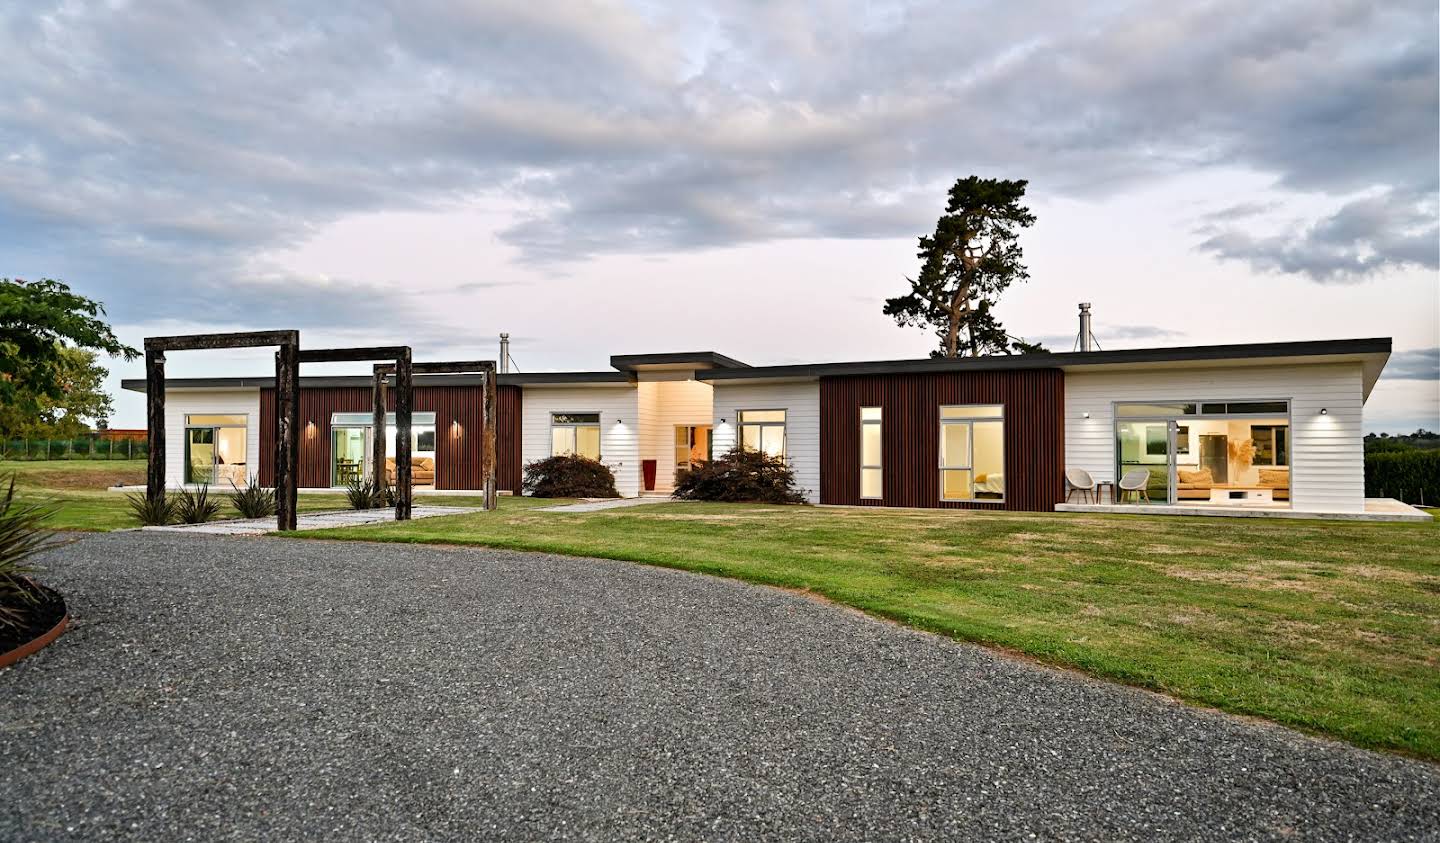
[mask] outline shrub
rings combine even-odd
[[[209,497],[208,486],[202,484],[196,489],[182,488],[177,499],[175,510],[176,519],[181,523],[188,524],[205,523],[214,520],[219,514],[221,507],[221,501]]]
[[[1435,505],[1440,502],[1440,451],[1431,450],[1410,449],[1366,453],[1365,458],[1365,493],[1367,497],[1390,497],[1412,504]]]
[[[252,475],[243,489],[236,487],[228,496],[232,505],[244,518],[263,518],[275,515],[277,505],[274,491],[259,485],[256,477]]]
[[[145,526],[161,526],[171,523],[175,520],[177,500],[174,496],[164,493],[157,499],[153,500],[149,499],[144,491],[127,495],[127,501],[132,512],[140,523]]]
[[[28,563],[29,558],[58,544],[53,538],[53,534],[42,528],[43,521],[52,513],[52,508],[43,504],[22,504],[15,500],[15,478],[11,476],[5,495],[0,500],[0,626],[18,629],[26,628],[30,615],[30,609],[40,601],[42,592],[27,576],[35,570]]]
[[[348,505],[355,510],[367,510],[387,507],[395,505],[395,492],[386,485],[376,485],[370,479],[364,480],[352,480],[347,486],[346,493]]]
[[[523,490],[535,497],[548,498],[580,497],[591,498],[610,498],[619,497],[612,471],[601,462],[578,455],[563,455],[535,461],[525,465]]]
[[[675,498],[691,500],[733,502],[754,502],[784,504],[805,502],[804,492],[796,484],[792,468],[783,458],[775,457],[763,452],[737,447],[716,459],[692,468],[678,483],[674,493]]]

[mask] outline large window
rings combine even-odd
[[[862,499],[879,499],[883,497],[882,449],[882,407],[862,407],[860,411],[860,495]]]
[[[738,416],[742,447],[751,450],[759,450],[779,458],[785,458],[786,440],[785,432],[786,410],[740,410]]]
[[[1255,449],[1253,464],[1257,466],[1288,466],[1288,425],[1272,425],[1252,424],[1250,430]]]
[[[331,415],[331,481],[333,486],[340,487],[373,476],[372,450],[374,433],[372,412],[338,412]],[[412,476],[422,478],[415,481],[415,485],[432,485],[435,463],[437,414],[432,411],[417,411],[411,415],[411,444]],[[396,452],[397,434],[396,413],[389,412],[385,415],[387,440],[386,447],[387,461],[386,468],[387,478],[396,473],[393,462]]]
[[[966,405],[940,407],[940,498],[945,501],[1004,500],[1005,486],[1003,440],[1003,407],[999,405]]]
[[[186,414],[185,457],[183,482],[190,484],[234,484],[242,487],[248,482],[247,443],[247,416],[243,414]]]
[[[600,413],[552,413],[551,418],[552,446],[552,456],[577,455],[599,461],[601,456],[600,443]]]

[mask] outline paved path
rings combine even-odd
[[[342,510],[297,514],[297,530],[310,530],[334,527],[344,527],[394,521],[394,508],[383,508],[372,510]],[[201,524],[183,524],[143,527],[144,531],[192,533],[222,535],[261,535],[276,530],[276,521],[274,517],[258,519],[234,519],[209,522]],[[412,506],[412,519],[471,513],[481,511],[479,507],[441,506]]]
[[[1440,768],[1186,707],[1145,693],[1036,666],[877,621],[786,592],[624,563],[478,550],[134,532],[88,537],[46,558],[46,579],[67,593],[78,625],[53,646],[0,675],[0,839],[724,839],[1422,839],[1440,829]]]
[[[676,502],[673,498],[657,496],[642,496],[640,497],[622,498],[588,501],[580,503],[557,506],[536,508],[532,511],[555,513],[580,513],[591,512],[661,503],[672,503]]]

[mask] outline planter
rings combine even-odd
[[[41,630],[30,630],[39,634],[13,648],[0,653],[0,669],[7,667],[42,649],[61,635],[68,626],[69,616],[62,597],[56,592],[36,585],[51,597],[50,610],[41,621]],[[48,622],[48,628],[43,627]]]

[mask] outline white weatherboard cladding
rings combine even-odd
[[[246,473],[250,476],[258,475],[260,458],[260,428],[259,389],[191,390],[168,388],[166,392],[165,422],[166,464],[165,476],[168,488],[182,486],[185,452],[185,418],[187,414],[244,414],[246,418]]]
[[[601,433],[601,460],[615,475],[617,492],[626,497],[638,495],[641,486],[639,444],[640,425],[638,399],[639,391],[631,384],[620,384],[613,386],[579,387],[525,387],[522,402],[522,465],[551,456],[551,413],[600,413]]]
[[[676,458],[675,431],[676,426],[708,425],[712,423],[713,389],[709,384],[692,380],[689,372],[651,376],[642,372],[638,385],[642,459],[653,459],[657,461],[656,491],[673,490]]]
[[[1114,431],[1112,402],[1179,400],[1242,400],[1287,399],[1291,401],[1291,507],[1297,510],[1344,512],[1364,511],[1364,485],[1362,368],[1359,363],[1273,366],[1250,366],[1219,369],[1165,369],[1065,374],[1065,465],[1088,470],[1098,481],[1114,478]]]
[[[729,384],[719,381],[714,384],[714,453],[719,456],[734,447],[737,431],[738,410],[782,409],[786,410],[786,455],[794,470],[797,483],[805,492],[806,498],[812,503],[818,502],[820,479],[820,407],[818,382],[792,382],[765,384]]]

